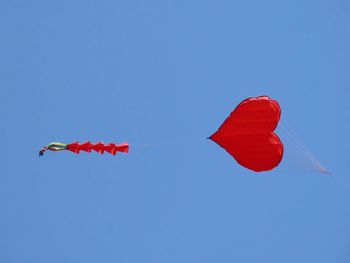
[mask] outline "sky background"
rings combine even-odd
[[[135,262],[188,263],[198,262],[281,263],[348,263],[350,259],[350,157],[349,153],[350,115],[350,2],[345,0],[241,1],[217,0],[79,1],[46,1],[0,0],[0,133],[3,141],[0,151],[0,262],[5,263]],[[256,174],[240,166],[216,144],[205,138],[214,132],[238,103],[245,97],[267,95],[280,101],[283,122],[291,126],[305,144],[335,176],[331,177],[311,170],[302,163],[303,159],[283,131],[276,130],[285,144],[285,158],[274,171]],[[38,159],[38,149],[52,141],[68,143],[76,141],[130,142],[130,154],[114,156],[82,153],[78,155],[68,152],[47,152],[44,157]]]

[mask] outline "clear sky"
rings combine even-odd
[[[349,176],[350,92],[350,4],[347,0],[233,1],[182,0],[178,1],[158,0],[45,1],[1,0],[0,5],[0,133],[2,138],[0,176],[0,263],[136,262],[155,263],[233,262],[246,263],[348,263],[350,259],[350,180]],[[214,132],[234,107],[247,96],[268,95],[281,103],[283,121],[289,123],[310,149],[335,176],[331,177],[310,170],[300,164],[297,153],[278,130],[286,146],[286,155],[279,167],[270,172],[256,174],[240,166],[224,151],[206,138]],[[48,153],[42,158],[38,157],[39,148],[52,141],[69,143],[78,140],[130,142],[130,154],[114,156],[82,153],[78,155],[68,152]]]

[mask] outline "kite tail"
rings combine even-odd
[[[47,147],[46,146],[42,148],[39,152],[39,157],[43,156],[45,151],[47,150]]]
[[[113,155],[114,155],[118,152],[128,153],[129,149],[129,146],[127,142],[120,144],[108,143],[110,144],[105,144],[102,142],[98,142],[94,144],[88,141],[83,143],[75,142],[67,145],[66,150],[68,150],[77,154],[81,153],[79,152],[81,151],[90,152],[93,150],[99,153],[100,154],[104,154],[105,151]]]
[[[67,147],[67,145],[62,143],[57,142],[53,142],[44,147],[39,151],[39,157],[44,155],[45,151],[49,150],[52,151],[58,151],[65,150]]]

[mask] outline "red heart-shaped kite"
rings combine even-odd
[[[240,103],[214,134],[208,137],[225,149],[238,163],[247,168],[257,172],[271,170],[279,164],[283,155],[283,145],[281,141],[274,131],[280,119],[281,110],[277,101],[273,100],[266,96],[262,96],[254,98],[248,98]]]

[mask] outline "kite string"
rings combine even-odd
[[[282,130],[291,140],[291,141],[297,149],[298,150],[304,155],[310,159],[315,159],[312,154],[311,154],[309,150],[306,149],[301,142],[300,138],[299,138],[292,132],[290,128],[287,128],[287,125],[281,122],[281,126]]]
[[[305,145],[302,141],[299,136],[298,137],[290,126],[286,121],[281,121],[281,126],[282,132],[286,134],[291,140],[291,141],[299,152],[300,152],[302,156],[306,158],[308,164],[316,170],[326,174],[331,176],[331,174],[320,162],[316,157]]]

